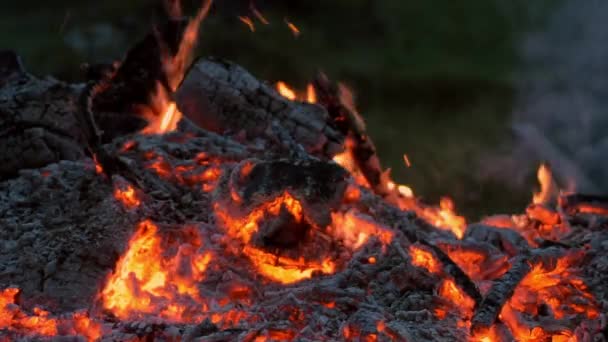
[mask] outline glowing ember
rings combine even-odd
[[[130,183],[126,188],[127,189],[122,189],[117,186],[114,191],[114,197],[124,205],[128,208],[133,208],[139,206],[141,202],[137,196],[135,189]]]
[[[441,271],[441,265],[432,253],[418,246],[412,245],[409,249],[409,254],[413,265],[419,267],[424,268],[431,273],[435,274],[439,274]]]
[[[238,16],[238,19],[248,27],[251,32],[255,32],[255,27],[253,22],[249,17],[245,16]]]
[[[75,312],[71,316],[60,318],[52,318],[49,312],[37,307],[33,308],[33,313],[29,314],[21,309],[16,302],[16,298],[20,291],[16,288],[7,288],[0,291],[0,331],[5,331],[17,333],[27,336],[54,336],[58,335],[60,326],[63,334],[79,335],[84,337],[89,341],[96,341],[101,335],[101,326],[96,322],[91,320],[85,312]]]
[[[533,194],[533,198],[532,202],[535,204],[544,204],[548,203],[551,197],[552,183],[552,173],[550,168],[545,164],[541,164],[538,170],[537,175],[538,180],[541,186],[540,192]]]
[[[411,163],[409,158],[407,154],[403,154],[403,158],[405,165],[409,168],[411,167]]]
[[[302,259],[296,260],[284,257],[278,257],[275,255],[250,246],[245,246],[243,253],[248,256],[256,268],[258,272],[270,280],[284,284],[291,284],[302,280],[311,278],[315,272],[317,273],[330,274],[335,272],[335,265],[331,260],[326,259],[319,263],[312,261],[306,261]]]
[[[252,0],[250,3],[250,9],[251,11],[257,19],[265,25],[268,25],[269,23],[269,22],[263,15],[255,6],[254,2]]]
[[[103,174],[103,168],[100,163],[99,163],[96,155],[94,153],[93,158],[94,164],[95,166],[95,170],[97,174]]]
[[[296,25],[289,21],[285,18],[285,22],[288,27],[296,38],[301,34],[299,33],[301,33],[299,29]]]
[[[128,249],[118,262],[114,273],[107,282],[101,293],[104,308],[108,310],[121,319],[131,319],[141,317],[145,315],[157,315],[170,321],[185,322],[195,321],[197,317],[187,311],[188,307],[193,305],[197,307],[198,312],[205,310],[206,305],[199,297],[196,284],[202,280],[206,269],[212,259],[212,255],[208,252],[195,252],[196,248],[200,247],[200,241],[191,241],[191,245],[180,247],[176,255],[170,257],[165,255],[161,239],[158,235],[158,228],[150,221],[143,221],[138,226],[136,232],[129,242]]]
[[[381,226],[356,214],[352,211],[348,211],[346,214],[336,213],[332,213],[332,224],[328,228],[328,232],[337,239],[342,241],[348,247],[354,250],[357,249],[367,242],[370,237],[375,237],[385,245],[389,245],[393,237],[393,232],[388,229]]]
[[[255,247],[248,245],[253,236],[259,229],[259,222],[268,215],[278,216],[281,210],[287,210],[293,217],[296,223],[303,220],[302,207],[299,201],[286,192],[272,200],[263,204],[251,211],[246,217],[239,219],[231,216],[225,212],[216,204],[215,209],[216,214],[227,230],[227,235],[240,241],[246,245],[242,250],[243,255],[247,256],[259,273],[270,280],[286,284],[293,283],[305,279],[311,278],[314,273],[320,273],[329,274],[335,272],[335,265],[331,260],[325,259],[320,262],[314,261],[296,260],[284,257],[279,257]]]
[[[458,326],[464,327],[469,325],[469,321],[472,315],[475,302],[462,291],[455,283],[450,277],[442,282],[439,288],[438,294],[443,298],[448,300],[452,305],[458,311],[461,318],[458,322]]]

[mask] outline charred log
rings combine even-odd
[[[276,92],[271,86],[256,79],[243,68],[228,61],[214,60],[201,60],[193,66],[176,95],[177,103],[187,117],[200,126],[211,131],[232,137],[241,142],[260,140],[273,141],[267,148],[276,149],[277,144],[284,144],[286,139],[281,139],[281,134],[284,134],[303,146],[307,152],[324,159],[329,159],[343,148],[344,135],[335,129],[327,112],[320,106],[306,103],[289,101]],[[293,150],[288,146],[284,146],[283,150]],[[273,128],[273,123],[278,124]]]
[[[524,277],[531,271],[530,260],[530,256],[524,254],[516,257],[511,261],[512,267],[502,277],[494,282],[491,288],[479,306],[476,310],[472,320],[471,331],[475,334],[481,334],[488,331],[496,321],[500,312],[505,304],[512,296],[516,288]]]

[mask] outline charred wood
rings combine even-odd
[[[476,310],[472,320],[471,330],[475,335],[489,330],[496,321],[503,306],[512,296],[516,288],[524,277],[531,271],[530,260],[530,256],[525,254],[514,257],[511,263],[512,267],[502,277],[494,282],[491,288],[484,298],[479,306]]]

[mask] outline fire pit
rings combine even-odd
[[[69,337],[92,341],[483,341],[603,341],[607,339],[608,281],[608,198],[557,193],[547,165],[538,169],[541,188],[524,214],[489,216],[479,223],[467,224],[447,197],[437,206],[422,204],[408,187],[394,183],[384,171],[349,89],[320,74],[301,95],[282,83],[276,89],[228,60],[202,59],[192,63],[191,52],[210,3],[206,2],[195,18],[184,20],[178,7],[168,8],[166,20],[134,47],[119,64],[88,66],[86,84],[67,84],[51,78],[38,78],[26,72],[15,53],[0,52],[0,326],[0,340],[62,340]]]

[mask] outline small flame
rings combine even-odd
[[[306,101],[309,103],[317,103],[317,97],[315,89],[313,85],[309,83],[307,86],[306,97]]]
[[[251,32],[255,32],[255,26],[252,20],[247,16],[238,16],[238,19],[248,27]]]
[[[541,190],[537,193],[533,193],[533,197],[532,202],[535,204],[546,204],[550,201],[552,186],[552,172],[549,166],[543,163],[540,166],[537,172],[537,177],[539,182],[541,186]]]
[[[149,108],[143,108],[141,111],[141,115],[148,121],[148,125],[140,132],[143,134],[164,134],[176,130],[178,124],[182,117],[182,114],[177,107],[175,102],[169,100],[170,96],[160,83],[157,83],[155,92],[151,99]]]
[[[276,83],[276,87],[277,91],[284,97],[288,99],[293,101],[297,99],[295,91],[290,88],[285,82],[281,81],[280,81]]]

